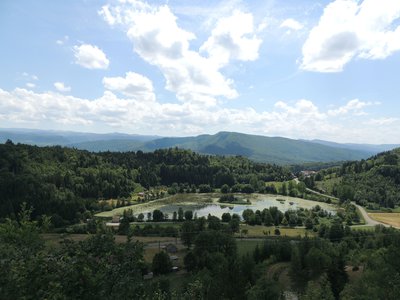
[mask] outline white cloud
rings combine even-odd
[[[109,65],[109,61],[104,52],[99,48],[95,46],[88,44],[83,44],[79,46],[73,46],[74,55],[76,60],[75,62],[80,65],[86,68],[91,69],[107,69]]]
[[[29,82],[25,84],[27,85],[26,86],[29,88],[34,88],[37,86],[33,83]]]
[[[382,118],[374,118],[366,122],[366,124],[371,125],[384,126],[389,125],[393,125],[394,123],[398,123],[400,120],[399,118],[389,117],[384,117]]]
[[[126,96],[135,98],[135,99],[147,101],[155,101],[155,97],[151,80],[144,76],[133,72],[127,72],[125,77],[103,77],[103,84],[106,89],[113,91],[117,91]]]
[[[262,40],[256,37],[253,21],[253,17],[251,13],[245,13],[235,10],[231,16],[222,18],[217,22],[216,26],[212,31],[211,35],[205,43],[200,47],[200,51],[208,53],[210,59],[221,66],[226,65],[231,59],[235,59],[245,61],[253,61],[257,59],[259,54],[258,53]]]
[[[33,80],[37,81],[39,79],[38,76],[34,75],[35,74],[30,74],[26,72],[23,72],[22,75],[25,79],[29,80]]]
[[[56,40],[56,44],[61,45],[63,45],[68,42],[69,38],[68,34],[67,36],[66,34],[62,39]]]
[[[216,132],[222,130],[236,131],[273,136],[282,136],[307,139],[320,138],[328,140],[379,143],[400,141],[400,137],[395,124],[396,120],[372,119],[369,124],[362,116],[349,119],[345,122],[338,122],[336,116],[331,116],[328,111],[323,111],[315,105],[312,101],[304,99],[293,102],[278,101],[270,111],[257,111],[250,107],[238,109],[225,108],[220,106],[208,107],[194,103],[161,103],[157,101],[144,101],[139,97],[120,98],[110,91],[106,91],[101,97],[94,99],[85,99],[51,92],[37,93],[23,89],[16,89],[10,92],[0,89],[0,126],[31,126],[40,127],[46,123],[46,127],[67,129],[76,128],[80,130],[84,125],[86,131],[101,128],[108,131],[117,131],[166,135],[187,135]]]
[[[63,92],[67,92],[71,91],[71,87],[67,86],[62,82],[56,82],[55,81],[54,86],[58,91]]]
[[[300,30],[305,26],[299,22],[291,18],[288,18],[283,21],[280,26],[281,28],[285,28],[296,31]]]
[[[331,116],[345,115],[351,113],[357,116],[364,115],[366,114],[363,110],[365,107],[373,105],[377,105],[380,103],[378,102],[365,102],[361,101],[358,99],[354,99],[352,100],[351,100],[345,105],[335,109],[329,110],[328,113]]]
[[[257,32],[261,32],[263,31],[268,27],[268,23],[266,18],[265,18],[261,21],[262,22],[258,24],[257,28]]]
[[[386,0],[336,0],[325,7],[324,12],[320,19],[318,24],[311,30],[302,50],[303,55],[301,68],[309,71],[326,72],[339,72],[343,70],[344,66],[354,58],[371,59],[383,59],[395,52],[400,50],[400,26],[395,23],[400,17],[400,1]]]
[[[230,99],[237,97],[238,93],[233,86],[233,80],[226,78],[220,71],[221,67],[226,65],[230,59],[247,60],[255,60],[258,56],[258,49],[261,41],[255,37],[252,15],[243,13],[239,11],[234,12],[232,16],[220,19],[215,28],[209,40],[203,45],[202,50],[210,56],[206,58],[190,48],[190,42],[196,38],[194,34],[179,27],[177,23],[177,18],[167,5],[159,6],[153,6],[141,1],[126,1],[117,6],[104,6],[99,12],[110,25],[120,24],[125,28],[128,37],[133,42],[134,50],[143,60],[159,68],[166,80],[166,89],[176,94],[177,99],[184,102],[199,103],[208,106],[216,106],[218,97],[224,97]],[[238,26],[239,21],[243,23]]]

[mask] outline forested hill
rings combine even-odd
[[[380,153],[365,160],[344,163],[341,167],[332,168],[322,171],[314,178],[317,180],[323,179],[322,184],[332,182],[334,183],[332,192],[344,200],[354,200],[358,203],[373,209],[374,208],[379,209],[379,207],[393,208],[400,205],[400,148],[393,149],[395,150]]]
[[[96,154],[85,151],[57,146],[49,147],[40,147],[9,142],[0,145],[0,218],[17,213],[23,201],[34,207],[34,215],[39,216],[43,214],[53,215],[52,220],[71,221],[77,221],[88,211],[93,211],[98,209],[98,199],[120,198],[129,197],[134,190],[141,187],[148,188],[161,185],[168,186],[173,185],[186,191],[195,190],[203,185],[212,188],[218,188],[225,184],[231,186],[237,183],[248,185],[252,188],[265,187],[265,181],[290,179],[291,174],[288,169],[275,165],[256,163],[242,157],[224,157],[199,155],[189,150],[171,149],[159,150],[147,153],[141,151],[120,153],[107,152]]]
[[[322,144],[279,137],[270,137],[253,135],[231,132],[220,132],[214,135],[201,135],[196,137],[178,138],[164,138],[146,142],[142,147],[145,150],[152,150],[160,148],[171,147],[176,146],[207,154],[228,155],[242,155],[256,161],[283,164],[295,164],[307,162],[324,162],[354,160],[359,159],[366,158],[373,153],[367,151],[353,150],[327,146]]]
[[[112,151],[139,151],[149,152],[159,149],[165,149],[177,147],[191,150],[199,153],[215,155],[241,155],[255,161],[267,163],[274,163],[282,165],[288,165],[321,162],[334,162],[352,160],[365,159],[385,149],[393,149],[394,145],[341,144],[321,141],[314,141],[298,140],[280,137],[271,137],[231,132],[222,132],[212,135],[205,134],[197,136],[181,137],[164,137],[133,135],[116,133],[102,134],[56,131],[31,130],[25,129],[0,129],[0,142],[4,142],[8,139],[21,143],[42,146],[61,145],[95,152]]]

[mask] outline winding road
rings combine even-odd
[[[371,218],[367,212],[363,207],[359,205],[354,202],[351,202],[351,204],[352,204],[357,207],[357,208],[361,213],[365,221],[365,225],[362,226],[369,226],[382,225],[386,227],[391,227],[390,225],[377,221]]]
[[[362,215],[363,219],[364,219],[365,223],[364,225],[356,225],[359,226],[369,226],[382,225],[386,227],[391,227],[390,225],[377,221],[371,218],[365,209],[365,208],[359,205],[352,201],[351,204],[353,204],[359,210]],[[323,194],[317,191],[307,188],[306,189],[306,190],[312,193],[323,196],[329,198],[337,200],[340,200],[336,197],[334,197],[329,195]],[[298,182],[298,181],[299,180],[295,181]]]

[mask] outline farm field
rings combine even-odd
[[[46,246],[55,246],[59,245],[59,243],[65,239],[69,239],[77,242],[85,240],[91,236],[90,234],[66,234],[50,233],[48,234],[43,234],[41,235],[45,242]],[[176,239],[173,237],[156,237],[153,236],[149,237],[133,237],[133,240],[144,243],[145,245],[148,244],[158,243],[159,242],[163,244],[168,243],[175,243]],[[121,235],[114,235],[116,243],[125,243],[127,239],[127,236]]]
[[[392,226],[398,228],[400,228],[400,213],[368,213],[371,218],[373,219]]]
[[[274,231],[276,227],[274,226],[270,226],[256,225],[252,226],[245,224],[240,224],[240,233],[236,233],[236,237],[244,237],[242,238],[250,237],[263,238],[267,236],[275,236]],[[280,236],[284,236],[295,237],[301,236],[303,237],[307,235],[311,237],[316,236],[316,233],[313,232],[304,228],[279,227]],[[247,231],[247,234],[244,234],[243,231]]]

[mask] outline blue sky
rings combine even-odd
[[[56,129],[92,132],[120,132],[169,136],[182,136],[231,131],[272,136],[312,139],[316,138],[341,142],[384,143],[400,143],[400,105],[397,100],[400,93],[400,2],[391,0],[279,1],[118,1],[17,1],[5,0],[0,2],[0,126],[4,128],[23,128]]]

